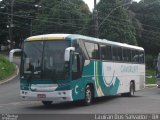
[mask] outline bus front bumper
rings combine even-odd
[[[72,96],[72,90],[61,91],[47,92],[35,92],[27,90],[21,90],[20,93],[22,100],[31,101],[53,101],[55,103],[66,102],[73,101]]]

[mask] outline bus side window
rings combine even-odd
[[[127,49],[125,48],[123,48],[123,61],[127,61]]]
[[[131,62],[131,50],[127,48],[123,48],[123,61],[127,62]]]
[[[117,51],[116,47],[113,46],[112,49],[112,55],[113,61],[116,61],[117,59],[116,60],[117,56]]]
[[[143,51],[139,51],[139,63],[143,63],[142,64],[144,63],[144,52]]]
[[[87,52],[86,48],[84,44],[84,41],[82,40],[78,40],[78,42],[81,52],[82,55],[85,60],[89,60],[89,56]]]
[[[99,58],[100,54],[99,53],[99,48],[98,44],[94,44],[94,53],[93,51],[94,55],[93,54],[94,58],[95,59],[99,60],[100,56]]]
[[[106,59],[106,56],[105,45],[100,45],[101,53],[101,59],[104,60]]]
[[[113,56],[113,60],[116,61],[122,61],[122,48],[121,47],[113,46],[112,49],[113,53],[112,51]]]
[[[127,61],[130,62],[131,62],[131,49],[127,49],[126,53],[127,51]]]
[[[132,62],[134,63],[138,63],[139,61],[139,56],[138,51],[134,50],[132,50]]]
[[[117,59],[118,61],[122,61],[122,48],[121,47],[117,47]]]
[[[100,45],[101,49],[101,59],[104,60],[112,60],[111,50],[111,46],[107,45]]]
[[[99,49],[98,44],[93,43],[89,42],[85,42],[85,47],[90,58],[90,59],[94,59],[99,60]]]
[[[72,76],[73,80],[75,80],[81,77],[82,73],[82,68],[83,70],[82,64],[82,60],[83,62],[82,57],[79,53],[75,53],[74,55],[73,53],[72,67]]]
[[[106,51],[107,55],[107,60],[112,60],[111,47],[112,46],[107,45],[106,47],[107,53]]]

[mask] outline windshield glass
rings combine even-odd
[[[69,46],[69,42],[67,41],[33,41],[31,42],[25,42],[24,45],[24,49],[22,63],[22,73],[21,77],[33,79],[48,79],[59,80],[66,79],[68,76],[67,69],[65,66],[64,55],[65,49]]]

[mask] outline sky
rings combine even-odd
[[[91,11],[93,10],[94,4],[94,0],[82,0],[86,3],[87,3]],[[133,0],[139,2],[141,0]],[[97,0],[97,4],[99,1],[100,0]]]

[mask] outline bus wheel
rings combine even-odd
[[[122,93],[121,96],[124,97],[129,97],[134,96],[135,89],[134,82],[131,82],[130,85],[130,91],[127,93]]]
[[[48,106],[52,104],[52,101],[42,101],[43,105]]]
[[[84,105],[90,105],[93,99],[93,94],[92,96],[93,92],[92,94],[92,89],[90,85],[87,85],[85,89],[85,94]]]
[[[129,97],[134,96],[135,89],[134,84],[132,81],[130,84],[130,89],[129,96],[131,96]]]

